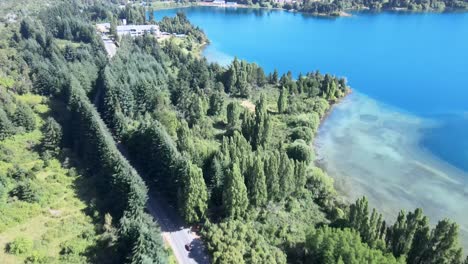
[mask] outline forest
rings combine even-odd
[[[128,6],[123,9],[108,1],[79,1],[65,0],[36,13],[24,15],[14,22],[2,22],[0,49],[1,70],[0,89],[0,235],[13,233],[8,241],[0,240],[6,258],[15,263],[170,263],[171,254],[164,244],[158,224],[146,211],[147,198],[155,191],[161,193],[176,208],[187,224],[201,226],[201,235],[213,263],[440,263],[467,264],[458,240],[458,225],[447,218],[432,226],[420,208],[410,212],[402,211],[394,221],[388,222],[364,197],[351,204],[343,202],[333,185],[333,179],[314,164],[313,140],[321,121],[331,107],[350,92],[345,78],[313,71],[295,76],[291,73],[265,72],[260,66],[236,58],[226,67],[211,63],[186,47],[205,43],[209,40],[201,29],[193,26],[183,14],[161,20],[158,24],[170,32],[188,34],[182,42],[172,39],[159,42],[151,33],[137,38],[121,37],[116,55],[110,59],[106,56],[102,41],[93,27],[94,23],[125,18],[136,23],[153,23],[140,7]],[[27,231],[18,236],[15,228],[32,216],[42,217],[48,211],[60,220],[56,225],[67,223],[59,214],[74,212],[69,218],[80,228],[51,230],[51,234],[38,237]],[[54,203],[62,192],[70,194],[59,211]],[[47,251],[47,246],[55,246],[56,250]],[[43,223],[47,228],[54,221]],[[72,237],[65,241],[64,233]],[[31,160],[25,165],[24,156]]]

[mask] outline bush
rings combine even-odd
[[[320,119],[318,114],[314,112],[310,114],[301,114],[295,117],[289,122],[289,126],[292,127],[307,127],[311,129],[315,132],[317,129],[320,123]]]
[[[32,248],[33,244],[32,240],[22,237],[16,237],[14,241],[9,243],[7,246],[7,252],[11,254],[18,255],[28,253]]]
[[[304,140],[297,140],[291,144],[287,149],[287,154],[290,159],[294,159],[295,160],[309,163],[312,159],[313,155],[311,147],[309,145],[308,146]]]
[[[308,127],[302,126],[300,127],[295,127],[292,131],[290,135],[290,137],[292,141],[299,140],[303,140],[307,143],[310,143],[312,140],[314,135],[314,131],[310,128]]]
[[[32,203],[35,202],[39,201],[38,190],[34,188],[30,181],[25,181],[27,182],[21,182],[10,192],[10,196],[16,196],[19,200]]]
[[[9,168],[7,173],[10,178],[20,181],[20,180],[24,180],[29,178],[33,178],[34,176],[31,171],[29,171],[23,167],[16,165],[12,168]]]
[[[325,114],[327,110],[328,110],[330,106],[328,102],[324,99],[322,98],[318,98],[315,102],[314,104],[313,111],[317,113],[320,117],[321,119]]]
[[[25,264],[43,264],[50,263],[50,262],[47,257],[37,251],[33,251],[33,253],[25,259]]]
[[[320,205],[324,206],[328,200],[332,198],[335,193],[334,184],[334,180],[318,167],[311,168],[310,174],[308,178],[306,186],[311,191],[314,201]]]

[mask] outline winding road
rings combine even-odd
[[[171,248],[176,259],[179,264],[193,264],[197,263],[202,264],[209,264],[210,260],[202,240],[200,238],[196,233],[191,231],[190,227],[185,224],[175,208],[171,207],[162,196],[156,193],[148,192],[149,197],[147,207],[148,211],[161,228],[163,239]],[[116,53],[116,47],[114,43],[106,37],[102,36],[109,59],[111,59]],[[122,155],[129,161],[128,154],[124,146],[117,141],[117,146]],[[102,95],[102,91],[98,90],[95,95],[93,101],[94,105],[98,109],[99,100]],[[192,248],[189,252],[184,248],[188,243]]]

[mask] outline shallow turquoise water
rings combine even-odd
[[[158,11],[155,16],[174,15],[176,11],[184,11],[193,23],[204,29],[212,43],[205,51],[205,55],[209,60],[227,64],[234,56],[258,63],[270,72],[276,67],[281,72],[291,71],[295,74],[319,69],[324,72],[347,77],[354,93],[337,106],[321,128],[316,142],[318,155],[322,164],[336,180],[337,187],[346,192],[348,199],[352,200],[364,194],[370,197],[370,203],[381,208],[387,216],[395,216],[399,208],[412,209],[421,206],[434,221],[444,217],[450,217],[461,224],[465,245],[468,250],[468,172],[468,13],[425,14],[419,13],[357,13],[351,18],[320,18],[282,11],[198,7],[175,10]]]

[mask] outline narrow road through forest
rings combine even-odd
[[[164,241],[170,246],[176,259],[179,264],[193,264],[197,263],[202,264],[206,264],[210,263],[209,257],[202,241],[198,235],[191,231],[190,227],[186,225],[178,213],[176,209],[169,205],[163,197],[163,196],[153,192],[150,190],[148,194],[149,199],[148,200],[147,209],[157,223],[160,225]],[[97,110],[103,91],[97,90],[93,99],[93,103]],[[116,142],[119,150],[124,157],[129,160],[128,154],[124,146],[120,143]],[[106,44],[106,50],[110,59],[116,54],[116,50],[112,48],[108,49]],[[192,249],[188,252],[185,247],[186,244],[191,245]]]

